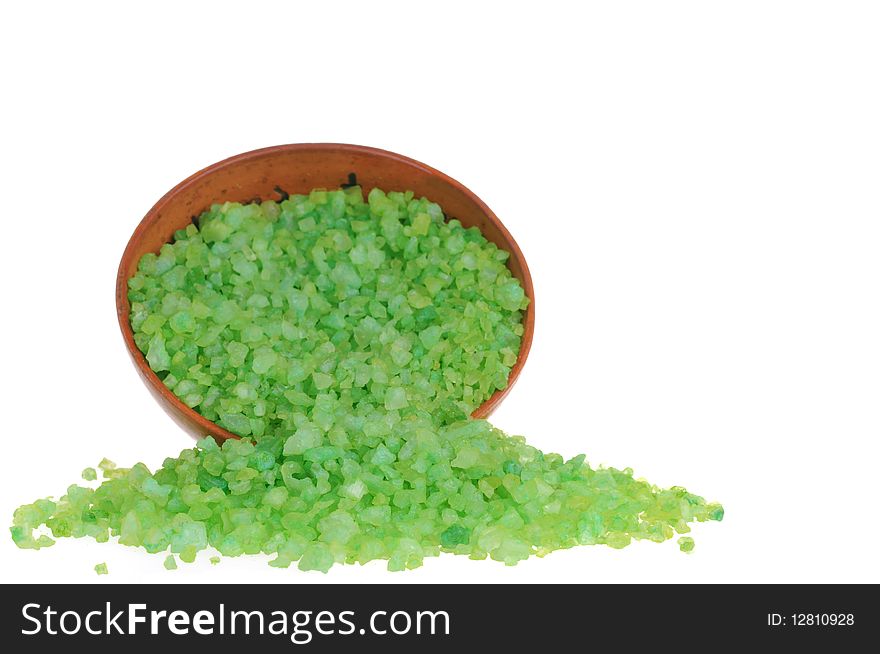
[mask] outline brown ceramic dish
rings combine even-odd
[[[181,427],[196,437],[210,435],[219,440],[237,437],[185,405],[170,391],[150,368],[144,356],[135,344],[129,318],[130,310],[126,283],[136,271],[141,256],[148,252],[158,252],[162,245],[171,241],[175,231],[186,226],[213,203],[228,201],[248,202],[258,199],[282,199],[284,194],[307,193],[314,188],[335,188],[356,182],[368,193],[374,186],[387,190],[410,190],[439,204],[448,216],[458,219],[466,227],[477,226],[486,238],[511,254],[508,265],[513,275],[518,278],[531,301],[524,317],[524,333],[518,358],[511,371],[507,388],[496,392],[474,411],[473,417],[488,417],[511,389],[522,369],[531,345],[534,327],[534,295],[530,273],[522,253],[511,235],[487,205],[460,183],[427,165],[397,154],[369,147],[341,144],[293,144],[266,148],[237,155],[203,169],[177,185],[156,203],[136,228],[122,256],[116,283],[116,301],[119,324],[130,355],[142,379],[163,408]]]

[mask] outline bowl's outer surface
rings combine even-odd
[[[130,308],[127,293],[127,282],[135,274],[140,257],[147,252],[157,253],[163,244],[170,242],[175,231],[185,227],[212,204],[228,201],[281,200],[284,194],[306,193],[315,188],[333,189],[356,180],[365,193],[376,187],[386,190],[409,190],[439,204],[448,218],[456,218],[466,227],[477,226],[486,238],[511,254],[507,267],[521,282],[530,302],[524,316],[524,333],[518,359],[511,371],[507,388],[496,392],[472,413],[474,417],[483,418],[491,414],[513,386],[527,358],[534,330],[534,293],[530,273],[518,245],[495,215],[479,198],[458,182],[424,164],[394,153],[362,146],[339,144],[294,144],[265,148],[235,156],[201,170],[179,184],[159,200],[138,225],[124,252],[117,275],[116,296],[118,320],[130,355],[142,379],[166,412],[185,430],[196,437],[210,435],[219,440],[237,437],[186,406],[170,391],[150,368],[144,356],[135,344],[129,318]]]

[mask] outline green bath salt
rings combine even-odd
[[[625,470],[589,466],[582,454],[566,460],[468,416],[496,390],[505,388],[522,340],[522,313],[529,301],[505,264],[508,254],[454,220],[446,220],[439,206],[409,193],[371,191],[365,201],[359,187],[340,191],[317,191],[276,203],[215,205],[155,255],[145,255],[130,283],[131,321],[138,346],[163,382],[188,406],[243,438],[218,444],[207,438],[152,471],[142,464],[123,469],[104,459],[98,466],[104,480],[95,488],[72,485],[59,500],[43,499],[16,510],[11,535],[19,547],[40,549],[65,536],[110,540],[166,555],[166,568],[194,561],[200,550],[213,549],[222,555],[269,554],[271,566],[326,571],[334,564],[385,560],[390,570],[412,569],[441,551],[511,564],[575,545],[601,544],[620,549],[634,540],[664,541],[690,531],[691,523],[722,519],[723,508],[679,487],[661,489]],[[694,548],[687,536],[678,541],[683,552]]]
[[[477,229],[465,229],[456,221],[445,222],[439,206],[409,194],[372,191],[366,203],[358,187],[341,192],[316,191],[278,203],[215,205],[157,255],[145,255],[130,283],[131,321],[137,344],[166,385],[191,408],[236,434],[257,439],[267,434],[295,433],[305,449],[325,439],[344,442],[354,423],[379,410],[387,419],[431,413],[440,424],[464,418],[496,389],[505,388],[523,336],[522,313],[529,300],[504,264],[510,255],[484,239]]]

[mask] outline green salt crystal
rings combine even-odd
[[[145,355],[150,367],[157,372],[168,370],[171,364],[171,358],[166,349],[164,337],[161,332],[157,332],[149,342],[149,346]]]
[[[164,560],[163,566],[168,570],[177,570],[177,565],[175,557],[172,555],[168,555]]]
[[[710,520],[721,521],[724,516],[724,510],[721,505],[716,503],[712,503],[707,506],[708,516]]]
[[[306,548],[299,561],[298,566],[300,570],[307,571],[314,571],[327,572],[335,561],[332,553],[328,547],[321,543],[313,543]]]
[[[317,525],[321,540],[328,542],[346,544],[359,530],[358,525],[349,513],[342,511],[338,511],[319,521]]]
[[[89,481],[93,481],[97,479],[97,473],[95,469],[90,467],[87,467],[82,471],[81,476],[84,480]]]
[[[108,569],[106,563],[99,563],[94,566],[95,573],[99,575],[104,575],[108,574]]]
[[[693,538],[689,537],[681,537],[677,540],[680,550],[680,551],[688,553],[694,551],[695,544]]]
[[[522,287],[514,280],[509,280],[496,289],[496,298],[500,305],[505,309],[512,311],[524,308],[524,304],[526,301]]]
[[[324,373],[316,372],[312,376],[315,387],[319,390],[323,390],[329,388],[333,383],[333,377],[329,375]]]
[[[440,534],[440,542],[443,547],[452,548],[457,545],[468,544],[470,533],[468,529],[460,525],[451,526]]]
[[[261,375],[269,371],[278,362],[278,355],[270,349],[264,348],[260,348],[255,355],[252,368],[254,373]]]
[[[387,390],[385,396],[384,405],[386,409],[391,410],[400,409],[408,406],[407,395],[405,389],[398,387],[392,387]]]
[[[431,222],[430,216],[426,213],[417,213],[412,219],[411,234],[418,236],[427,236]]]
[[[221,561],[220,557],[216,556],[211,556],[209,560],[212,565],[216,565]]]
[[[168,322],[170,329],[177,333],[190,333],[194,331],[196,327],[196,323],[193,317],[189,312],[184,311],[180,311],[171,316]]]
[[[197,553],[200,548],[193,544],[189,544],[182,549],[179,554],[181,560],[186,563],[192,563],[195,561]]]
[[[379,444],[374,451],[370,452],[370,456],[369,459],[372,464],[379,466],[386,465],[392,463],[395,459],[394,453],[387,448],[384,444]]]
[[[285,456],[290,455],[300,455],[311,449],[320,445],[322,438],[320,430],[315,426],[306,424],[301,427],[291,436],[284,442],[283,453]]]
[[[349,497],[354,500],[360,500],[368,490],[366,485],[362,480],[358,479],[348,484],[342,486],[340,494]]]
[[[605,544],[616,549],[621,549],[627,546],[631,543],[632,538],[631,534],[624,532],[615,532],[611,531],[605,537]]]
[[[231,341],[224,346],[229,356],[228,362],[230,366],[237,368],[243,365],[249,350],[248,346],[236,341]]]

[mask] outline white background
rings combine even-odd
[[[595,546],[561,552],[512,567],[448,556],[428,560],[417,572],[390,574],[381,563],[335,568],[327,575],[269,568],[261,557],[198,562],[168,574],[160,557],[113,544],[66,540],[39,552],[17,550],[7,536],[0,537],[0,579],[7,581],[493,582],[878,582],[878,400],[880,396],[880,228],[880,16],[875,2],[734,2],[502,3],[270,3],[266,2],[4,3],[0,13],[2,252],[0,256],[3,467],[0,518],[8,523],[16,505],[62,491],[105,455],[123,465],[142,460],[152,467],[192,443],[153,402],[127,358],[114,316],[114,277],[121,252],[140,218],[165,191],[199,168],[242,151],[280,143],[328,141],[371,145],[411,155],[457,178],[483,198],[509,227],[528,259],[535,282],[537,329],[531,356],[518,385],[493,418],[505,430],[526,435],[540,448],[625,468],[660,485],[680,485],[725,505],[726,519],[695,528],[696,552],[682,555],[674,544],[637,543],[621,552]],[[104,560],[112,574],[98,578],[91,568]]]

